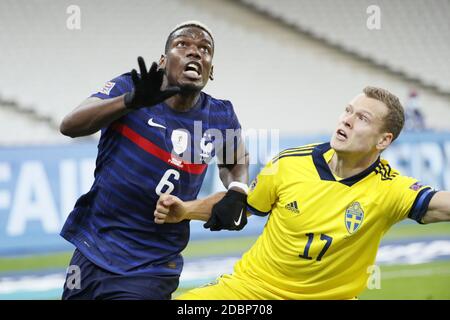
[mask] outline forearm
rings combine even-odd
[[[249,157],[246,152],[243,159],[238,160],[237,164],[227,165],[219,165],[219,175],[225,187],[228,188],[229,184],[234,181],[240,182],[248,184],[249,175],[248,173],[249,161]]]
[[[190,201],[185,202],[185,206],[186,212],[185,219],[193,220],[208,221],[211,215],[212,207],[218,202],[225,196],[225,192],[219,192],[206,198]]]
[[[89,98],[73,111],[64,118],[60,126],[61,133],[67,136],[74,137],[86,136],[94,133],[118,119],[129,112],[129,109],[126,109],[123,95],[115,98],[107,99]]]

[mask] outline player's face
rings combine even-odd
[[[340,117],[338,126],[333,135],[331,141],[331,145],[337,152],[348,153],[373,153],[383,151],[379,149],[385,146],[380,143],[387,134],[382,132],[384,122],[384,118],[388,111],[387,107],[381,101],[365,96],[365,94],[361,94],[356,97],[346,106],[344,111]]]
[[[173,37],[168,51],[163,61],[169,85],[174,85],[178,86],[182,89],[196,91],[201,91],[212,74],[213,41],[207,32],[197,27],[187,27],[176,31]]]

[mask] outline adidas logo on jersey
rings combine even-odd
[[[291,211],[295,213],[300,213],[300,210],[299,212],[297,201],[295,201],[288,203],[285,207],[286,209]]]

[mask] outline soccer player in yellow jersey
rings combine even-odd
[[[364,289],[369,275],[367,268],[374,264],[378,247],[382,237],[392,225],[406,218],[413,219],[420,223],[427,223],[450,220],[450,192],[433,190],[430,186],[421,185],[416,179],[401,175],[379,156],[399,135],[404,123],[404,111],[397,97],[386,90],[368,86],[355,98],[345,107],[330,143],[309,145],[285,150],[268,163],[251,185],[248,197],[248,213],[259,215],[270,215],[261,235],[253,246],[235,265],[233,274],[220,277],[217,282],[189,291],[177,299],[353,299]],[[218,193],[205,199],[185,202],[171,195],[162,195],[155,211],[156,223],[170,223],[185,219],[208,220],[213,205],[222,198],[223,193]]]

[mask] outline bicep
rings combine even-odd
[[[450,221],[450,191],[440,191],[435,194],[431,199],[426,213],[423,218],[422,223],[430,223],[446,221]]]
[[[72,114],[83,110],[87,107],[95,104],[103,100],[103,99],[96,97],[89,97],[84,100],[76,107],[73,109]]]
[[[87,98],[81,102],[77,108],[91,104],[96,102],[99,101],[104,100],[98,97],[89,97]]]

